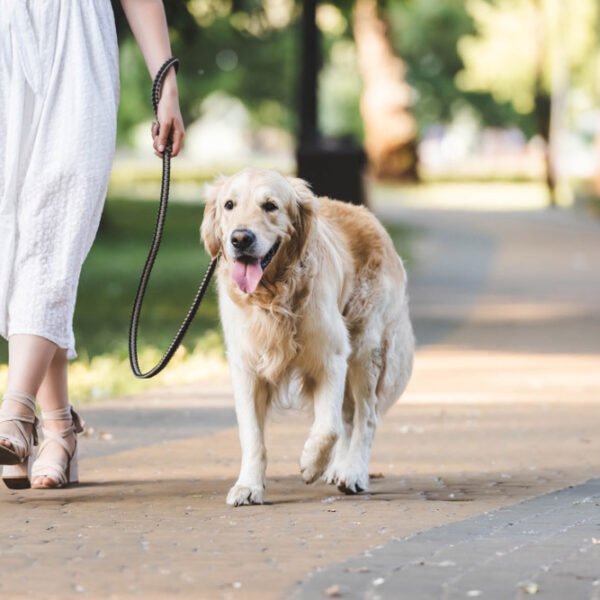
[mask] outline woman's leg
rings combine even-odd
[[[7,388],[7,396],[2,405],[3,413],[19,416],[28,416],[32,413],[28,407],[10,398],[10,392],[24,393],[35,397],[45,377],[49,367],[58,349],[57,345],[45,338],[33,335],[18,334],[9,337],[9,364]],[[0,425],[6,428],[15,427],[9,420]],[[10,441],[0,439],[0,444],[11,447]],[[29,435],[32,427],[28,424],[22,424]]]
[[[37,395],[38,402],[43,413],[65,409],[69,407],[67,377],[68,367],[67,351],[58,347],[50,363]],[[64,462],[68,457],[65,450],[60,444],[49,444],[43,451],[43,461],[53,461]],[[63,420],[45,420],[43,424],[45,430],[53,431],[59,434],[71,426],[71,419]],[[57,482],[50,477],[43,475],[32,477],[32,484],[53,487]]]
[[[9,364],[7,390],[26,393],[36,396],[51,363],[58,349],[57,345],[46,338],[34,335],[20,334],[10,335],[9,342]]]
[[[67,355],[65,349],[58,348],[48,368],[45,376],[39,389],[37,398],[42,411],[51,411],[65,408],[69,406],[67,380],[68,364]]]

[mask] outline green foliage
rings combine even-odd
[[[319,103],[320,129],[323,134],[330,136],[345,136],[349,135],[357,142],[362,142],[363,136],[363,126],[359,106],[362,83],[357,69],[355,47],[352,41],[348,39],[339,39],[332,45],[330,57],[322,70],[319,81],[320,89]]]
[[[349,136],[361,144],[363,137],[363,127],[359,107],[362,84],[357,65],[356,49],[353,39],[351,21],[351,2],[343,1],[332,3],[321,3],[317,18],[321,33],[322,68],[319,79],[319,129],[325,136]]]
[[[497,0],[491,3],[487,0],[470,0],[466,3],[467,9],[474,19],[476,34],[464,36],[459,42],[458,48],[466,67],[459,75],[459,83],[464,90],[489,91],[497,102],[510,102],[519,113],[528,114],[534,111],[537,96],[540,92],[550,96],[553,64],[564,59],[571,79],[570,84],[579,85],[589,74],[590,57],[594,52],[597,44],[598,0],[571,0],[568,4],[561,0]]]
[[[558,174],[554,153],[558,136],[551,133],[566,127],[569,119],[577,113],[573,99],[576,95],[588,103],[588,110],[596,95],[597,77],[596,68],[598,12],[597,0],[574,0],[568,3],[561,0],[469,0],[465,5],[474,19],[476,34],[463,36],[457,44],[466,67],[456,76],[459,87],[467,92],[472,91],[489,92],[497,103],[510,103],[517,113],[531,118],[534,131],[550,144],[546,146],[548,166],[546,174],[552,203],[556,201],[555,187]]]
[[[515,124],[530,133],[535,129],[531,119],[516,112],[509,102],[498,102],[486,91],[464,91],[457,86],[456,76],[465,66],[457,48],[457,42],[465,36],[475,34],[475,25],[472,17],[467,10],[463,0],[387,0],[387,13],[391,28],[391,33],[396,49],[407,65],[407,79],[416,92],[413,110],[421,129],[433,123],[451,121],[456,114],[467,107],[477,115],[483,124],[493,126]]]
[[[150,83],[148,73],[144,64],[140,58],[139,51],[133,39],[129,38],[121,41],[120,48],[121,90],[120,97],[118,123],[118,143],[128,145],[133,128],[143,120],[150,120],[153,116],[150,98]]]
[[[236,3],[205,0],[189,0],[185,2],[166,2],[173,54],[182,59],[178,79],[183,116],[187,123],[199,117],[201,101],[210,93],[218,90],[242,99],[253,115],[256,124],[278,125],[287,129],[294,129],[296,125],[296,88],[298,61],[296,14],[293,10],[290,16],[295,20],[288,23],[283,17],[266,12],[265,6],[272,3],[246,2]],[[119,117],[119,141],[126,144],[130,139],[132,126],[152,117],[149,95],[150,79],[140,53],[136,46],[119,5],[115,2],[115,13],[121,49],[121,73],[122,87]],[[233,12],[234,4],[240,9]],[[281,21],[286,27],[278,26]]]

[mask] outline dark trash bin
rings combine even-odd
[[[365,204],[365,195],[363,181],[363,173],[366,162],[366,157],[363,149],[347,138],[323,138],[316,142],[301,144],[296,152],[298,176],[308,181],[317,195],[324,196],[358,205]]]

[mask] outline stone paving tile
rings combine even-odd
[[[578,600],[598,597],[600,586],[600,479],[596,479],[461,522],[446,525],[396,541],[314,574],[301,583],[292,596],[295,600],[322,597],[325,591],[343,581],[339,594],[344,598],[378,600],[402,598],[454,600],[477,597],[496,600],[534,596],[550,600]]]
[[[101,408],[94,406],[82,406],[80,413],[93,433],[81,438],[80,453],[81,458],[106,456],[132,449],[177,440],[209,435],[223,429],[236,426],[234,407],[203,407],[191,406],[170,408],[166,406],[156,407],[129,407]]]

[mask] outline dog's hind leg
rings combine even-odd
[[[262,504],[264,500],[265,478],[267,459],[264,437],[264,431],[270,391],[267,383],[254,377],[240,368],[232,368],[232,378],[234,386],[235,404],[242,455],[240,474],[236,483],[230,490],[227,497],[227,504],[235,506],[250,504]]]
[[[326,483],[333,484],[337,484],[337,471],[339,466],[342,465],[348,452],[352,435],[354,415],[354,401],[349,384],[346,382],[342,412],[342,428],[338,440],[335,444],[331,459],[323,478]]]
[[[372,444],[377,424],[377,385],[381,371],[381,352],[377,350],[372,350],[358,356],[354,356],[349,364],[348,377],[348,385],[354,400],[354,409],[352,433],[348,447],[345,455],[336,456],[336,462],[333,467],[334,474],[333,478],[339,489],[345,493],[352,494],[367,490],[369,482],[369,464]]]

